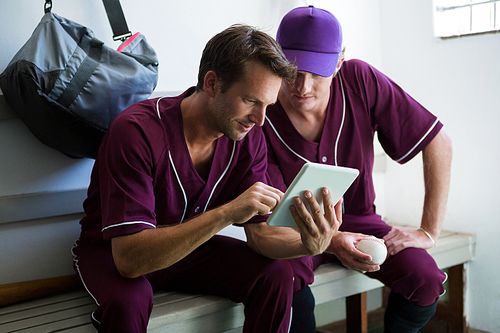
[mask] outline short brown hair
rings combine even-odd
[[[296,67],[288,61],[286,57],[283,53],[280,46],[273,38],[251,26],[237,24],[239,25],[233,25],[211,38],[204,50],[201,58],[196,89],[198,91],[203,90],[204,78],[207,72],[214,70],[221,80],[221,92],[223,93],[229,89],[232,84],[242,79],[243,70],[248,62],[256,60],[270,69],[273,73],[282,78],[288,80],[292,80],[296,77],[297,71]]]

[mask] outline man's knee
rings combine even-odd
[[[260,279],[266,283],[276,284],[284,286],[289,286],[291,289],[293,285],[294,272],[291,266],[287,260],[271,260],[262,270],[260,274]]]
[[[427,306],[433,304],[439,297],[444,292],[444,288],[443,284],[445,280],[446,276],[439,268],[430,266],[432,267],[416,268],[405,275],[405,276],[394,281],[391,287],[391,290],[401,294],[409,301],[414,304],[420,306]]]
[[[446,274],[438,269],[433,270],[420,270],[418,274],[414,274],[412,282],[414,286],[414,292],[410,295],[409,300],[413,303],[420,306],[428,306],[434,303],[444,292],[444,286],[443,284],[446,278]]]
[[[97,310],[92,315],[93,325],[98,327],[99,331],[118,332],[145,332],[148,324],[154,301],[152,289],[145,287],[138,290],[131,290],[121,293],[109,293],[105,298],[101,300]]]
[[[251,299],[268,300],[272,299],[275,303],[291,305],[293,290],[294,272],[287,260],[270,260],[264,266],[260,266],[260,270],[256,274],[250,282],[244,289],[244,293],[242,301]]]

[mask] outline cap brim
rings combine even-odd
[[[289,49],[283,49],[283,51],[289,61],[293,63],[297,66],[299,71],[303,71],[312,73],[320,76],[327,77],[331,76],[335,71],[338,60],[339,53],[321,53],[308,51]]]

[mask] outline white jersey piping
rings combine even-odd
[[[77,271],[79,277],[84,287],[87,292],[92,298],[98,307],[99,306],[100,306],[99,302],[97,300],[87,287],[84,280],[79,267],[78,262],[77,256],[75,255],[74,250],[78,245],[77,246],[77,241],[75,241],[73,246],[71,249],[71,251],[75,267]]]
[[[173,168],[177,181],[181,189],[183,195],[184,201],[184,210],[183,214],[179,223],[181,223],[185,220],[184,219],[187,209],[187,198],[186,194],[179,177],[172,158],[170,151],[168,152],[169,156],[169,159]]]
[[[430,133],[435,127],[438,124],[439,120],[440,119],[436,119],[436,120],[429,129],[424,135],[404,156],[397,160],[395,161],[398,162],[398,163],[403,160],[413,152],[418,146]]]
[[[156,104],[156,108],[157,114],[159,118],[160,120],[161,118],[161,117],[159,109],[159,104],[160,100],[164,98],[165,97],[161,97],[157,99]]]
[[[225,175],[227,172],[232,162],[234,156],[236,144],[236,141],[233,141],[233,147],[231,155],[229,162],[226,167],[224,171],[217,181],[212,190],[206,204],[204,208],[203,213],[205,212],[211,199],[214,192],[219,183]]]
[[[233,141],[233,147],[230,159],[224,171],[215,184],[210,194],[205,206],[203,210],[203,214],[205,212],[214,193],[216,188],[220,182],[227,172],[233,160],[236,146],[236,141]],[[185,215],[187,211],[187,197],[184,189],[181,182],[174,164],[174,163],[169,150],[169,158],[171,163],[178,183],[180,187],[183,194],[184,202],[184,211],[180,221],[181,224],[184,220]]]
[[[345,97],[343,85],[340,75],[338,75],[341,87],[343,106],[343,112],[341,124],[338,133],[334,148],[335,164],[336,165],[338,165],[337,157],[338,153],[337,154],[338,145],[343,127],[345,118]],[[307,163],[307,162],[311,162],[293,150],[282,138],[266,114],[266,119],[273,130],[275,134],[287,149],[295,155]]]
[[[223,173],[219,178],[213,188],[210,194],[206,204],[204,208],[203,213],[205,212],[211,199],[216,188],[220,182],[227,172],[231,164],[234,157],[235,149],[236,145],[236,141],[233,141],[233,147],[230,160]],[[182,223],[186,214],[187,210],[187,198],[186,194],[179,177],[174,163],[171,154],[169,150],[169,159],[173,168],[177,181],[180,187],[183,194],[184,202],[184,211],[180,221]],[[161,118],[159,107],[159,101],[165,97],[160,97],[156,102],[156,111],[159,118]]]
[[[133,221],[129,222],[123,222],[111,225],[108,226],[102,229],[101,232],[114,227],[118,227],[126,225],[141,224],[145,224],[150,226],[154,228],[156,228],[157,227],[153,224],[148,222],[140,221]]]
[[[346,107],[344,90],[343,85],[343,83],[340,75],[338,75],[341,88],[343,105],[343,110],[342,119],[335,144],[334,152],[335,162],[336,167],[338,164],[337,155],[338,157],[338,145],[343,127],[345,119]]]
[[[306,162],[311,162],[299,154],[297,153],[290,147],[288,145],[282,138],[279,134],[277,130],[275,128],[273,124],[267,116],[266,114],[266,119],[270,125],[276,135],[286,148],[295,155]]]

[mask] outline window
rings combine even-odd
[[[434,27],[435,35],[442,38],[457,37],[465,35],[470,35],[491,32],[500,32],[500,0],[481,1],[479,0],[434,0]]]

